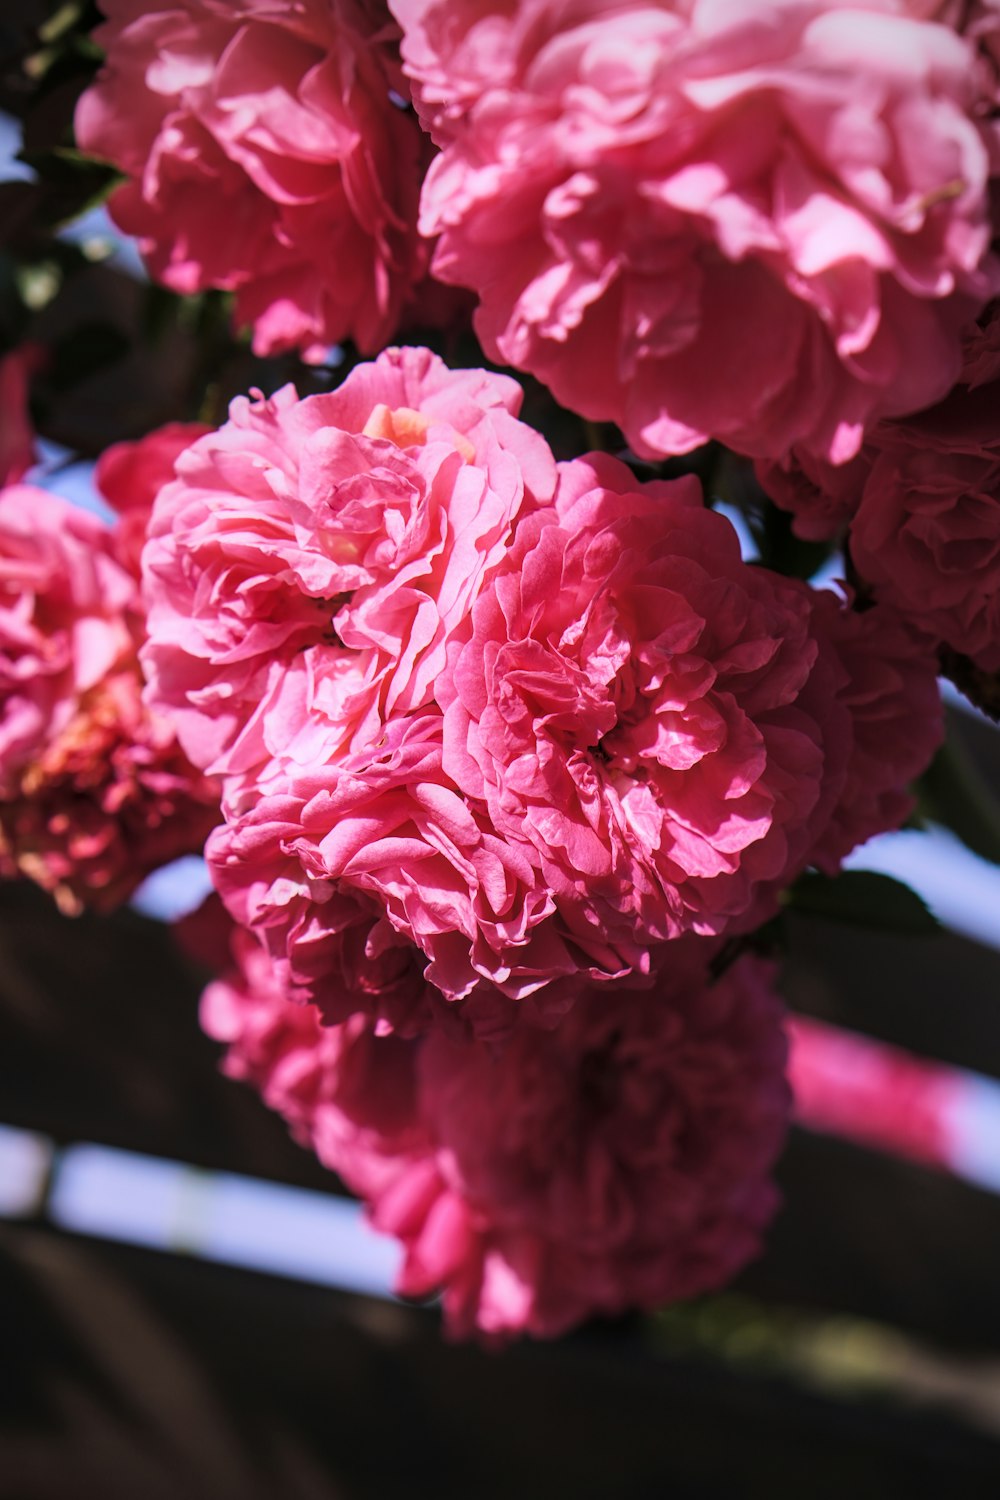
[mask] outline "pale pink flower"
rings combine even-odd
[[[482,300],[475,322],[486,352],[540,377],[563,404],[590,418],[616,420],[642,456],[685,452],[713,437],[751,456],[781,458],[793,445],[836,464],[850,459],[875,420],[921,408],[943,395],[959,373],[961,327],[998,287],[988,205],[993,87],[974,38],[934,20],[935,7],[890,0],[777,0],[763,9],[735,0],[673,0],[658,6],[585,0],[393,0],[418,111],[443,151],[430,167],[422,195],[421,229],[439,238],[434,274],[473,288]]]
[[[351,747],[378,741],[385,719],[430,705],[450,634],[463,627],[484,578],[503,554],[519,510],[551,497],[555,464],[544,440],[516,418],[522,391],[512,380],[480,371],[451,372],[425,349],[389,350],[371,365],[358,366],[337,391],[300,400],[289,386],[269,400],[235,400],[227,424],[180,455],[177,480],[159,493],[144,561],[150,642],[143,654],[152,701],[170,714],[193,762],[231,779],[248,773],[253,801],[256,771],[275,755],[310,768]]]
[[[193,769],[179,748],[169,723],[145,709],[136,653],[143,626],[136,580],[118,557],[114,532],[100,520],[41,490],[15,485],[0,492],[0,851],[5,872],[25,874],[52,892],[63,909],[73,913],[85,905],[107,910],[124,900],[147,873],[179,855],[199,848],[217,819],[218,793]]]
[[[104,68],[77,105],[76,134],[82,150],[113,162],[129,179],[111,195],[109,212],[122,230],[137,237],[153,277],[181,294],[218,287],[235,292],[237,322],[252,325],[258,354],[297,346],[310,358],[321,358],[330,345],[349,336],[364,352],[375,352],[395,332],[404,303],[427,264],[414,224],[424,148],[417,124],[392,97],[401,84],[386,13],[359,0],[188,0],[150,6],[139,0],[101,0],[108,21],[93,34],[108,56]]]

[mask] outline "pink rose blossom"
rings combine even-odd
[[[705,975],[675,958],[670,978],[656,993],[586,993],[555,1032],[520,1031],[501,1055],[435,1034],[423,1046],[418,1063],[421,1107],[435,1134],[439,1193],[412,1193],[417,1167],[373,1201],[374,1226],[399,1234],[407,1253],[397,1290],[419,1296],[442,1286],[446,1326],[454,1334],[559,1336],[584,1318],[652,1307],[717,1288],[755,1255],[778,1200],[768,1176],[784,1139],[789,1102],[783,1071],[786,1049],[769,967],[747,958],[709,989]]]
[[[960,384],[944,402],[904,423],[884,425],[873,447],[874,459],[850,532],[850,552],[859,575],[872,587],[876,598],[890,603],[935,641],[942,642],[988,672],[1000,672],[1000,430],[997,425],[998,379],[972,388]]]
[[[934,7],[894,0],[778,0],[762,9],[734,0],[675,0],[658,6],[547,0],[392,0],[419,112],[443,151],[430,167],[422,195],[421,230],[440,237],[433,272],[478,292],[477,330],[488,354],[537,375],[572,411],[620,423],[636,452],[648,456],[689,451],[712,436],[751,456],[780,459],[793,445],[836,464],[850,459],[875,420],[920,408],[941,397],[959,374],[960,330],[998,287],[987,197],[992,139],[986,116],[995,90],[974,38],[933,20]]]
[[[757,478],[768,497],[792,515],[794,533],[808,540],[827,540],[846,530],[858,509],[873,466],[883,450],[926,446],[945,452],[954,447],[960,451],[970,441],[974,452],[988,450],[990,437],[988,399],[968,404],[969,394],[1000,379],[1000,303],[991,303],[978,321],[970,323],[962,330],[962,365],[956,385],[938,405],[904,419],[876,424],[856,458],[838,467],[797,448],[775,460],[760,460],[754,465]]]
[[[366,900],[361,890],[339,890],[331,882],[309,876],[299,852],[305,842],[302,799],[291,796],[263,796],[256,807],[233,826],[220,827],[208,841],[207,852],[215,884],[233,919],[261,941],[285,997],[301,1004],[313,1003],[328,1023],[344,1022],[357,1012],[371,1017],[382,1029],[411,1034],[425,1028],[440,1006],[440,994],[423,979],[426,960],[420,950],[400,938],[375,901]]]
[[[151,6],[136,0],[101,0],[108,21],[93,34],[108,55],[105,68],[77,105],[76,131],[80,149],[113,162],[129,179],[111,195],[110,212],[121,229],[137,237],[153,277],[181,294],[219,287],[236,293],[236,321],[253,326],[257,354],[298,346],[310,358],[321,358],[331,344],[350,336],[364,352],[376,352],[397,328],[402,306],[426,268],[426,255],[414,228],[424,145],[417,124],[391,97],[402,85],[380,8],[353,0],[295,0],[287,5],[256,0],[187,0]]]
[[[834,596],[745,564],[730,522],[702,508],[697,479],[642,485],[615,459],[594,456],[561,467],[555,503],[524,513],[447,650],[448,663],[421,711],[387,715],[379,732],[351,746],[315,712],[305,714],[291,750],[275,755],[225,799],[228,821],[207,846],[212,877],[235,918],[256,932],[286,974],[290,992],[329,1009],[328,992],[354,994],[326,971],[326,947],[363,913],[378,949],[391,930],[427,957],[426,977],[481,1035],[502,1035],[516,1020],[502,996],[543,1026],[558,1022],[583,980],[611,981],[649,970],[654,946],[684,935],[746,930],[772,915],[779,892],[811,862],[833,869],[855,844],[902,821],[911,806],[905,784],[927,764],[941,736],[934,658],[884,609],[859,617]]]
[[[513,1025],[512,999],[523,1017],[552,1025],[573,998],[559,982],[622,975],[626,965],[598,931],[575,935],[559,917],[554,899],[523,851],[496,834],[484,807],[461,796],[442,770],[442,718],[436,712],[388,724],[380,746],[307,771],[288,768],[210,839],[206,851],[214,884],[236,920],[256,933],[278,963],[291,996],[315,1002],[333,1020],[356,1008],[373,1012],[357,984],[342,982],[343,930],[362,923],[373,952],[392,961],[399,934],[427,957],[426,977],[438,995],[461,1004],[462,1016],[479,1035],[501,1035]],[[389,1011],[377,995],[379,1019],[412,1030],[428,1013]]]
[[[877,604],[862,611],[841,608],[834,595],[826,591],[816,594],[816,622],[833,644],[848,678],[839,696],[851,715],[852,735],[846,778],[827,826],[809,860],[832,876],[853,849],[879,833],[901,827],[914,809],[915,800],[908,786],[924,772],[945,734],[935,655],[923,633],[915,633],[891,607]]]
[[[206,988],[201,1001],[201,1023],[207,1034],[229,1045],[223,1070],[258,1089],[267,1105],[284,1116],[297,1140],[315,1150],[324,1164],[341,1173],[356,1194],[377,1194],[400,1173],[402,1162],[428,1149],[429,1141],[417,1109],[412,1045],[395,1037],[379,1037],[365,1016],[357,1015],[342,1025],[323,1025],[315,1008],[290,1002],[266,952],[246,933],[236,929],[231,940],[236,967]]]
[[[441,1290],[447,1330],[454,1336],[556,1336],[587,1317],[650,1307],[719,1286],[754,1254],[777,1200],[768,1176],[784,1136],[790,1098],[783,1077],[785,1044],[769,966],[746,957],[710,986],[698,947],[679,945],[655,992],[586,990],[557,1030],[522,1029],[500,1051],[437,1031],[418,1043],[375,1037],[359,1019],[342,1028],[322,1028],[313,1010],[289,1005],[276,990],[261,949],[240,948],[243,973],[208,988],[201,1013],[207,1030],[229,1044],[226,1070],[253,1083],[329,1167],[365,1198],[374,1226],[399,1238],[406,1254],[396,1290],[418,1298]]]
[[[509,557],[474,607],[471,640],[456,644],[439,696],[446,707],[444,768],[467,796],[484,800],[497,831],[535,866],[571,931],[599,936],[628,966],[642,967],[645,948],[687,932],[718,933],[770,914],[760,908],[814,859],[835,816],[860,839],[893,824],[906,776],[925,765],[937,743],[939,725],[926,700],[937,702],[932,661],[912,666],[918,703],[911,706],[897,677],[899,649],[872,630],[865,638],[873,660],[857,647],[840,602],[743,562],[730,523],[700,507],[697,480],[639,486],[622,465],[593,457],[562,466],[555,506],[521,520]],[[848,816],[841,799],[860,795],[850,769],[860,753],[861,721],[880,715],[919,730],[886,760],[865,815]],[[884,705],[868,702],[873,682],[888,689]]]
[[[903,419],[879,423],[855,461],[836,470],[796,450],[781,464],[758,464],[758,475],[772,500],[792,512],[795,532],[806,537],[828,536],[846,527],[851,560],[858,577],[877,600],[892,606],[931,647],[943,643],[989,673],[1000,670],[1000,431],[997,424],[997,402],[1000,395],[1000,306],[993,304],[982,321],[965,329],[961,378],[941,403]]]
[[[754,466],[758,481],[769,498],[782,509],[792,513],[792,530],[804,540],[821,541],[832,539],[846,530],[859,502],[861,492],[874,459],[869,443],[852,459],[841,465],[835,465],[797,449],[778,460],[758,460]]]
[[[122,902],[149,871],[200,846],[217,818],[217,793],[194,771],[178,747],[169,723],[144,709],[136,652],[143,622],[136,580],[118,558],[114,532],[98,519],[41,490],[16,485],[0,492],[0,849],[5,874],[24,873],[49,890],[68,913],[89,905],[104,911]]]
[[[116,553],[138,580],[141,572],[141,554],[145,544],[152,507],[159,490],[175,477],[175,463],[181,452],[210,430],[205,424],[176,422],[164,425],[140,439],[116,443],[102,453],[96,465],[94,479],[97,488],[120,517],[114,529]]]
[[[0,790],[9,798],[25,768],[52,737],[61,734],[75,714],[78,695],[94,690],[134,648],[127,612],[134,602],[135,584],[112,555],[109,529],[96,518],[37,488],[18,485],[4,489],[0,503],[0,582],[2,589],[0,680],[3,706],[0,722]]]
[[[502,556],[515,518],[524,506],[549,499],[555,483],[555,463],[543,439],[515,418],[522,394],[513,380],[479,371],[450,372],[426,349],[389,350],[371,365],[358,366],[337,391],[300,400],[289,386],[269,400],[235,400],[227,425],[189,448],[178,460],[178,479],[159,494],[144,561],[150,641],[143,655],[152,701],[170,714],[193,762],[232,780],[246,774],[253,801],[256,796],[255,770],[277,755],[308,768],[352,747],[378,741],[384,720],[428,706],[451,633],[463,627],[484,577]]]

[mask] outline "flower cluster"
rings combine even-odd
[[[601,453],[562,463],[518,416],[519,389],[502,376],[448,370],[425,350],[391,349],[328,395],[235,401],[228,424],[188,446],[155,504],[143,561],[149,637],[142,653],[151,704],[173,721],[193,762],[220,780],[225,820],[206,846],[214,882],[237,925],[241,974],[206,995],[207,1029],[230,1044],[229,1070],[252,1081],[406,1248],[400,1291],[419,1296],[443,1288],[448,1325],[457,1333],[559,1333],[589,1312],[611,1313],[716,1285],[751,1254],[774,1197],[765,1182],[784,1118],[779,1007],[751,961],[713,985],[719,936],[748,932],[775,914],[781,891],[809,864],[833,871],[855,844],[902,821],[912,805],[906,788],[939,743],[940,707],[932,657],[885,606],[857,613],[848,599],[745,563],[731,523],[704,507],[696,478],[640,483],[625,465]]]
[[[611,1315],[719,1285],[753,1254],[776,1201],[769,1177],[788,1111],[782,1014],[762,933],[803,871],[834,877],[854,848],[904,822],[943,730],[936,670],[949,651],[1000,674],[1000,278],[992,197],[1000,148],[1000,9],[945,0],[663,0],[180,0],[170,7],[104,0],[106,62],[76,108],[78,144],[122,171],[109,212],[139,242],[152,276],[180,294],[225,289],[259,356],[342,347],[300,397],[290,353],[216,426],[177,422],[102,455],[96,481],[118,516],[111,526],[19,482],[32,459],[23,354],[0,365],[5,490],[0,495],[0,831],[4,868],[40,879],[68,910],[121,901],[147,870],[201,843],[232,929],[232,965],[205,993],[204,1027],[228,1046],[225,1069],[255,1086],[403,1247],[402,1294],[441,1294],[452,1333],[556,1335],[592,1313]],[[845,584],[826,589],[744,559],[734,525],[714,506],[715,445],[687,465],[678,458],[710,439],[734,451],[715,477],[750,471],[808,539],[846,538]],[[435,349],[385,347],[410,318],[439,329],[470,290],[484,357],[451,331]],[[210,388],[177,415],[209,412],[225,382],[204,350]],[[490,359],[538,377],[526,389]]]
[[[108,910],[120,904],[147,874],[186,852],[198,852],[218,818],[218,791],[187,762],[168,719],[145,706],[137,652],[144,634],[143,612],[129,535],[45,491],[21,483],[0,490],[0,861],[5,874],[23,873],[53,893],[63,911]],[[138,445],[123,445],[118,461],[131,457],[139,468],[167,462],[159,434]],[[153,491],[136,479],[125,487],[132,510],[148,514]],[[167,434],[166,448],[176,445],[177,434]]]
[[[648,970],[653,946],[689,933],[717,934],[767,918],[778,892],[809,863],[836,863],[857,843],[906,816],[902,786],[929,760],[940,731],[932,662],[882,610],[862,622],[834,598],[744,563],[731,523],[703,508],[696,479],[640,485],[624,465],[601,455],[561,464],[511,410],[516,387],[486,374],[450,374],[424,351],[395,350],[356,370],[333,395],[235,404],[229,424],[188,448],[156,504],[145,556],[149,641],[143,652],[152,702],[171,717],[193,762],[222,780],[226,821],[208,845],[217,885],[237,919],[260,933],[301,997],[331,1007],[324,952],[362,922],[369,959],[400,936],[427,955],[427,978],[448,1000],[485,1006],[483,988],[562,1009],[565,980],[612,980]],[[871,674],[877,680],[878,712],[902,729],[882,738],[874,785],[865,751]]]

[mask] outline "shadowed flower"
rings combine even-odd
[[[792,513],[795,532],[805,537],[827,536],[844,528],[855,572],[875,599],[894,608],[925,641],[928,652],[942,643],[989,673],[1000,671],[1000,441],[996,416],[1000,382],[1000,309],[995,303],[981,322],[966,329],[962,376],[942,402],[907,418],[880,423],[854,462],[836,470],[795,450],[779,465],[758,465],[758,476],[771,498]]]
[[[295,1134],[364,1199],[375,1227],[400,1239],[405,1255],[396,1290],[418,1298],[442,1291],[446,1328],[455,1337],[557,1336],[587,1317],[652,1307],[719,1286],[754,1254],[778,1200],[768,1176],[784,1137],[790,1099],[783,1073],[786,1049],[770,966],[745,957],[713,984],[707,977],[705,945],[679,944],[652,991],[585,987],[563,1024],[554,1030],[522,1029],[500,1050],[437,1031],[417,1043],[376,1036],[359,1017],[344,1027],[323,1028],[314,1010],[290,1005],[276,988],[262,951],[240,944],[241,971],[207,989],[201,1013],[206,1030],[229,1046],[225,1070],[254,1084],[288,1120]]]

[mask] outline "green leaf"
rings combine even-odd
[[[802,914],[877,930],[926,936],[940,930],[940,923],[919,895],[903,883],[883,874],[866,871],[846,871],[833,878],[814,872],[805,873],[785,894],[786,907]]]
[[[968,752],[953,731],[917,784],[919,813],[924,817],[948,828],[974,853],[994,864],[1000,865],[1000,805]]]
[[[50,229],[57,229],[103,203],[124,178],[118,170],[104,161],[85,155],[70,146],[43,150],[22,150],[18,157],[36,172],[42,199],[37,216],[41,225]]]

